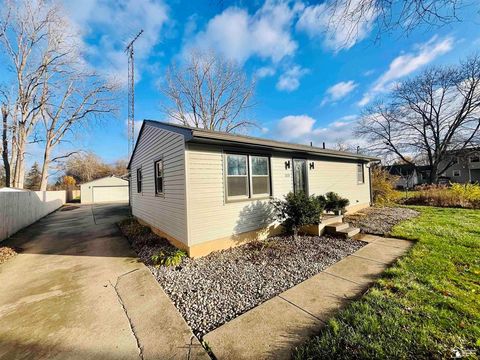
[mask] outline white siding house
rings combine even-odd
[[[110,176],[98,179],[80,185],[81,203],[87,204],[96,203],[121,202],[129,202],[129,194],[128,181],[115,176]]]
[[[263,139],[221,133],[146,120],[143,124],[129,166],[131,177],[131,205],[133,215],[175,245],[188,251],[190,256],[201,256],[215,250],[231,247],[248,240],[265,237],[275,232],[279,227],[272,221],[269,201],[273,198],[281,198],[293,190],[302,190],[311,195],[320,195],[333,191],[350,200],[349,212],[370,206],[370,189],[369,162],[377,159],[360,155]]]

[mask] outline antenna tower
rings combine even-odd
[[[127,126],[128,140],[128,157],[130,158],[132,154],[134,146],[135,139],[134,110],[134,89],[135,85],[134,74],[134,43],[140,36],[144,32],[141,30],[126,47],[125,52],[128,57],[128,122]]]

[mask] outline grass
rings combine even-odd
[[[320,333],[294,352],[293,359],[345,358],[350,359],[436,359],[451,358],[453,349],[471,350],[467,358],[480,359],[480,210],[424,207],[413,207],[421,212],[421,216],[397,225],[392,231],[393,236],[418,240],[412,249],[392,267],[387,270],[382,278],[360,299],[353,302],[329,321]]]

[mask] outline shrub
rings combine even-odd
[[[344,213],[345,212],[345,208],[349,205],[349,200],[345,198],[343,198],[336,193],[334,192],[329,192],[325,194],[325,197],[320,197],[320,202],[324,201],[325,202],[325,206],[324,207],[326,212]]]
[[[420,205],[442,207],[480,208],[480,185],[476,184],[453,184],[450,188],[444,185],[427,185],[418,187],[414,195],[409,198],[404,200],[404,203],[410,205]]]
[[[390,174],[387,170],[384,169],[379,166],[373,166],[371,169],[371,178],[372,192],[373,202],[379,205],[383,205],[391,203],[395,201],[397,197],[397,192],[395,191],[395,187],[398,177]]]
[[[151,259],[154,265],[158,266],[162,265],[167,267],[172,266],[178,266],[181,262],[183,258],[187,256],[184,250],[176,249],[172,249],[170,250],[166,250],[160,251],[156,254],[151,257]]]
[[[282,223],[287,231],[293,234],[296,239],[299,230],[302,226],[320,223],[320,218],[323,211],[323,207],[321,202],[317,196],[307,196],[305,193],[301,192],[297,194],[291,192],[286,195],[284,200],[275,199],[271,202],[274,210],[275,219]]]

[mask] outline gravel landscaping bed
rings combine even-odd
[[[385,236],[389,234],[394,226],[401,222],[416,217],[420,213],[412,209],[397,207],[372,207],[360,211],[353,214],[345,216],[345,221],[355,227],[360,228],[362,233],[367,233]]]
[[[147,265],[183,316],[196,335],[200,338],[207,333],[252,308],[318,273],[324,269],[356,251],[365,244],[360,241],[323,236],[319,237],[302,236],[295,240],[290,236],[281,236],[262,241],[254,242],[231,249],[215,252],[198,259],[183,258],[182,262],[176,267],[152,266],[151,256],[161,251],[169,250],[171,245],[134,221],[125,221],[120,224],[120,228],[127,237],[143,262]]]
[[[9,247],[0,247],[0,264],[4,263],[5,262],[9,259],[17,255],[17,252],[13,249]]]

